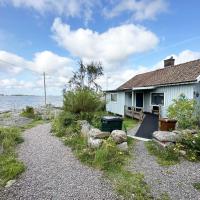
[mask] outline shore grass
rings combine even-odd
[[[23,138],[21,136],[21,130],[18,128],[0,128],[0,143],[2,150],[2,154],[0,154],[0,186],[4,186],[8,180],[15,179],[19,174],[23,172],[25,168],[22,162],[18,161],[15,153],[15,149],[16,145],[22,142],[23,142]]]
[[[100,148],[96,149],[92,149],[88,148],[86,139],[78,134],[71,136],[66,136],[63,140],[65,145],[70,146],[74,153],[80,161],[87,165],[88,165],[103,171],[105,176],[110,180],[118,194],[124,197],[124,199],[132,199],[141,200],[152,199],[148,185],[145,183],[143,174],[137,173],[132,173],[126,169],[126,165],[130,157],[129,153],[122,152],[118,149],[113,141],[109,140],[105,140]],[[130,148],[132,148],[134,144],[134,140],[128,137],[128,143]]]
[[[41,119],[37,120],[39,119],[34,119],[34,120],[27,124],[22,126],[20,126],[21,131],[25,131],[26,130],[34,127],[41,124],[45,123],[45,121]]]
[[[178,153],[174,151],[172,147],[163,148],[159,147],[156,143],[152,141],[149,141],[145,143],[147,149],[150,154],[156,156],[158,164],[160,164],[162,166],[167,166],[174,165],[178,163],[179,163],[179,155]]]

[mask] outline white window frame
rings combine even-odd
[[[117,103],[118,97],[118,93],[111,93],[110,96],[110,101],[114,103]],[[116,95],[116,101],[112,100],[112,95]]]
[[[165,93],[164,92],[151,92],[150,95],[150,105],[152,106],[165,106]],[[163,105],[162,104],[156,105],[157,104],[152,104],[152,94],[161,94],[162,93],[163,95]]]

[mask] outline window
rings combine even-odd
[[[164,105],[164,93],[152,93],[151,96],[151,104],[154,105]]]
[[[116,102],[117,102],[117,95],[118,94],[114,93],[112,94],[111,95],[111,101]]]

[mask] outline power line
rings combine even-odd
[[[4,60],[0,59],[0,62],[2,62],[6,64],[8,64],[13,66],[20,67],[18,65],[8,62]]]

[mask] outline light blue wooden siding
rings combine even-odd
[[[110,112],[124,116],[124,112],[125,100],[125,93],[123,92],[117,92],[117,102],[112,102],[110,99],[110,97],[111,93],[107,93],[106,96],[106,111]]]
[[[194,99],[199,102],[200,102],[200,83],[196,83],[194,86],[194,93],[195,91]],[[197,97],[196,95],[198,92],[199,96]]]
[[[130,106],[132,106],[132,92],[125,92],[125,105]]]
[[[164,106],[161,107],[161,116],[163,117],[167,117],[167,110],[170,104],[171,105],[173,103],[173,99],[177,99],[180,94],[185,94],[187,98],[192,99],[193,99],[194,84],[188,84],[186,85],[168,86],[156,88],[155,90],[151,90],[153,91],[151,92],[164,93]],[[151,103],[150,100],[149,103]]]

